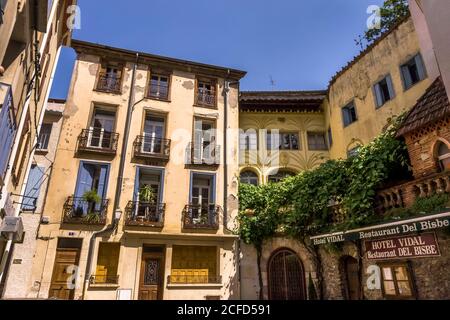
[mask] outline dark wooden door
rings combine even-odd
[[[141,269],[140,283],[139,290],[139,300],[162,300],[162,291],[164,275],[164,266],[163,262],[164,260],[162,254],[148,254],[144,253],[142,260]]]
[[[345,282],[346,300],[360,300],[360,285],[358,267],[358,261],[354,258],[349,256],[344,259],[344,270]]]
[[[303,267],[301,261],[295,253],[289,250],[281,250],[274,254],[269,261],[269,270],[268,275],[269,279],[269,299],[274,300],[305,300],[305,284]]]
[[[74,275],[75,270],[78,266],[79,259],[80,253],[80,249],[74,249],[57,249],[51,284],[49,292],[49,298],[54,298],[66,300],[70,300],[74,299],[75,283],[76,278]]]

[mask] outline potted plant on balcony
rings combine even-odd
[[[139,206],[144,205],[144,217],[148,217],[150,213],[150,204],[155,204],[156,199],[156,195],[152,187],[147,184],[145,184],[140,188],[139,193]]]
[[[100,215],[96,212],[95,211],[95,206],[102,201],[101,197],[98,195],[97,190],[93,189],[94,190],[87,191],[83,194],[82,199],[87,202],[87,210],[86,215],[84,218],[87,222],[92,223],[98,223],[100,220]]]

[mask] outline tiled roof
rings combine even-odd
[[[445,116],[450,114],[450,105],[444,84],[441,77],[438,77],[426,91],[424,95],[420,97],[416,104],[409,112],[397,133],[397,137],[402,136],[412,131],[419,129],[426,125],[441,119]]]
[[[250,112],[312,112],[321,111],[321,105],[326,96],[326,91],[322,90],[316,91],[244,91],[240,93],[240,110]]]

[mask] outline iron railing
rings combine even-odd
[[[97,284],[108,284],[117,285],[119,282],[119,276],[117,275],[91,275],[89,281],[89,283],[94,285]]]
[[[220,164],[220,158],[221,154],[220,153],[221,149],[219,145],[217,145],[213,142],[206,142],[200,143],[190,142],[186,150],[186,164],[191,165],[216,165],[216,166]]]
[[[216,105],[216,96],[214,92],[210,90],[203,91],[201,90],[197,92],[197,99],[196,104],[199,105],[204,105],[210,107],[215,107]]]
[[[167,84],[166,85],[162,85],[150,84],[148,92],[148,97],[158,99],[164,100],[168,100],[168,98],[169,88]]]
[[[114,74],[102,73],[100,73],[99,76],[97,86],[97,90],[114,93],[120,93],[121,89],[121,78]]]
[[[189,204],[184,207],[182,218],[183,226],[184,229],[219,229],[219,222],[220,206],[214,204],[206,205],[193,204]]]
[[[163,203],[155,204],[157,203],[148,203],[137,201],[130,201],[126,208],[126,212],[125,225],[130,226],[157,227],[163,228],[164,224],[165,204]]]
[[[81,133],[78,138],[78,151],[93,152],[112,154],[116,154],[118,145],[119,135],[118,133],[104,131],[102,128],[91,128],[89,129],[83,129]]]
[[[222,282],[222,277],[220,276],[198,275],[168,275],[167,282],[169,284],[221,284]]]
[[[167,139],[156,138],[147,136],[137,136],[134,143],[134,156],[144,158],[156,158],[164,160],[168,160],[170,155],[170,150],[171,140]]]
[[[103,199],[98,203],[87,201],[83,198],[70,196],[66,201],[63,208],[63,223],[72,224],[104,225],[106,222],[107,211],[109,200],[107,199]]]

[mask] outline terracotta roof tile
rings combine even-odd
[[[397,133],[397,137],[399,137],[416,130],[426,125],[436,121],[450,114],[450,105],[444,84],[441,77],[438,77],[426,91],[424,95],[420,97],[416,104],[409,112]]]

